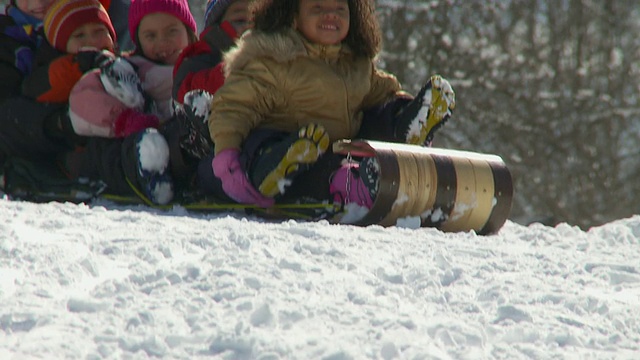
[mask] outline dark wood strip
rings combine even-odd
[[[422,227],[440,227],[441,224],[446,221],[454,208],[457,190],[457,176],[452,157],[432,154],[431,156],[435,164],[437,176],[437,186],[435,202],[432,209],[432,215],[422,220]]]
[[[493,208],[491,214],[483,228],[480,230],[479,234],[484,235],[492,234],[496,232],[504,225],[510,214],[512,206],[514,189],[513,186],[512,177],[510,172],[504,163],[488,162],[493,174],[496,203]]]

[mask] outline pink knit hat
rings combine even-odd
[[[130,35],[135,44],[136,40],[136,36],[138,27],[143,17],[151,13],[160,12],[166,13],[174,16],[179,19],[189,28],[195,33],[197,33],[197,26],[188,6],[187,0],[131,0],[128,19]]]

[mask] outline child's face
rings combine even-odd
[[[142,52],[147,58],[157,62],[169,65],[175,64],[182,50],[189,45],[189,38],[186,27],[178,18],[169,14],[159,12],[148,14],[142,19],[138,28],[138,37]]]
[[[72,33],[67,43],[66,53],[76,54],[83,48],[93,48],[101,50],[105,49],[108,50],[113,51],[114,47],[114,43],[110,33],[106,26],[100,23],[88,23],[79,27],[74,31]]]
[[[344,40],[348,33],[349,29],[349,9],[347,0],[300,0],[300,9],[295,18],[295,26],[309,41],[323,45],[333,45],[338,44]]]
[[[55,0],[16,0],[16,5],[20,10],[26,14],[41,20],[43,19],[46,12],[49,7]]]
[[[238,35],[240,35],[253,26],[253,23],[251,22],[249,10],[249,0],[235,0],[232,4],[228,6],[221,20],[221,22],[227,21],[233,26]]]

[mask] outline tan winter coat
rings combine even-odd
[[[249,32],[240,40],[237,47],[225,55],[226,75],[225,84],[215,93],[209,127],[216,153],[229,148],[239,148],[251,130],[255,128],[268,128],[292,132],[309,123],[318,123],[325,127],[332,141],[355,136],[361,125],[363,109],[386,102],[401,89],[395,77],[375,68],[372,59],[361,57],[357,59],[346,45],[324,46],[309,43],[294,29],[285,33],[273,34]]]

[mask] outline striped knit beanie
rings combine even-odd
[[[161,12],[175,16],[177,18],[195,33],[197,33],[197,26],[188,6],[187,0],[131,0],[129,11],[129,29],[130,35],[135,44],[137,31],[141,21],[145,16],[152,13]]]
[[[225,11],[234,0],[208,0],[205,12],[205,26],[209,26],[220,23],[221,20],[224,15]]]
[[[116,34],[108,14],[106,10],[98,0],[56,0],[50,7],[44,17],[43,22],[45,35],[48,41],[53,47],[62,52],[66,52],[67,43],[72,33],[81,26],[90,23],[100,23],[106,26],[115,44],[116,41]]]

